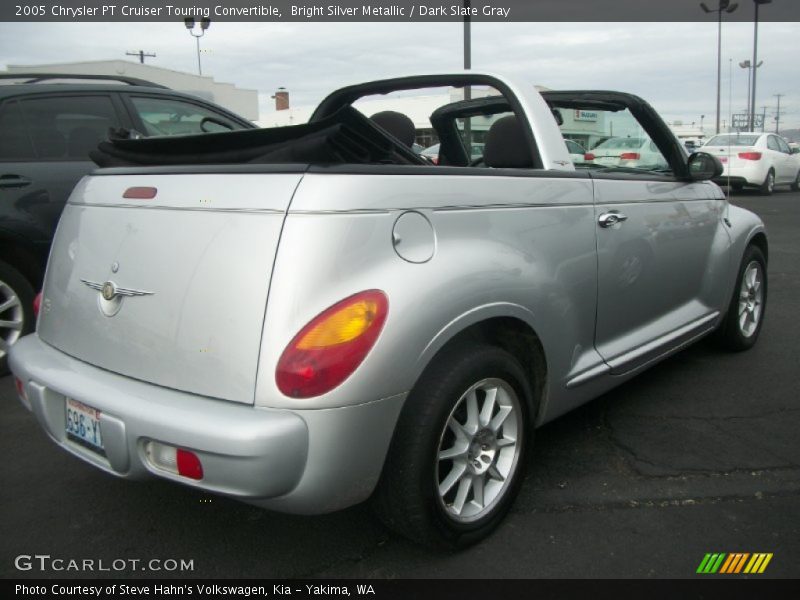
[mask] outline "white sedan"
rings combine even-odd
[[[667,162],[653,141],[646,137],[614,137],[604,141],[585,154],[585,162],[597,165],[611,167],[628,167],[650,169],[668,168]]]
[[[724,165],[723,175],[716,182],[727,185],[736,190],[741,190],[744,186],[757,187],[762,194],[771,194],[776,185],[789,185],[795,192],[800,189],[800,150],[791,149],[784,139],[775,134],[755,132],[742,132],[738,133],[721,134],[712,138],[703,146],[702,150],[718,157]]]

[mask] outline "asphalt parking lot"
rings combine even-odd
[[[311,518],[275,514],[164,482],[131,483],[110,477],[56,449],[17,400],[11,377],[0,380],[0,450],[3,456],[1,496],[0,576],[11,577],[164,576],[170,573],[126,569],[118,572],[17,571],[13,560],[20,554],[45,554],[66,559],[193,559],[194,571],[174,575],[201,577],[357,577],[361,578],[450,577],[692,577],[706,552],[767,552],[775,554],[763,577],[800,577],[800,421],[798,342],[800,334],[800,194],[781,191],[770,197],[742,194],[732,201],[757,212],[766,221],[770,236],[769,295],[766,320],[759,344],[750,353],[724,354],[705,341],[666,361],[618,389],[539,430],[528,465],[524,487],[507,521],[483,544],[459,553],[437,553],[414,545],[387,532],[364,504],[336,514]]]

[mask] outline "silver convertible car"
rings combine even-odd
[[[389,527],[422,543],[456,546],[477,542],[501,521],[521,484],[524,461],[536,428],[603,393],[708,334],[729,350],[745,350],[757,342],[767,295],[767,237],[758,217],[729,203],[712,179],[722,172],[718,159],[702,152],[689,156],[651,107],[635,95],[597,91],[537,91],[532,84],[486,73],[468,72],[377,81],[339,89],[324,99],[306,125],[174,138],[129,139],[123,133],[100,144],[92,156],[101,168],[78,183],[61,218],[47,270],[36,332],[15,343],[9,357],[20,397],[55,443],[87,463],[116,476],[138,479],[154,476],[279,511],[310,514],[338,510],[370,498]],[[572,163],[564,137],[586,144],[612,136],[649,140],[658,156],[629,153],[623,164]],[[423,129],[401,112],[411,89],[443,99]],[[440,143],[438,165],[410,149],[421,134]],[[370,114],[372,96],[397,100],[397,109]]]

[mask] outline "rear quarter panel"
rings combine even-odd
[[[548,358],[551,401],[556,399],[569,373],[596,365],[599,360],[593,347],[596,294],[596,262],[591,180],[583,178],[476,176],[307,174],[297,190],[284,225],[269,294],[256,389],[256,404],[271,407],[324,408],[369,402],[409,391],[434,354],[454,335],[476,321],[495,316],[513,316],[529,324],[539,336]],[[384,329],[374,348],[353,375],[335,390],[315,398],[298,400],[284,396],[275,385],[275,366],[286,345],[309,320],[332,304],[361,290],[381,288],[389,299],[389,313]],[[435,251],[432,259],[419,265],[399,258],[392,244],[393,225],[399,216],[411,208],[425,215],[435,230]]]

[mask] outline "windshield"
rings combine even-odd
[[[705,145],[708,146],[751,146],[756,144],[760,135],[744,134],[725,134],[723,135],[718,135],[710,139]]]

